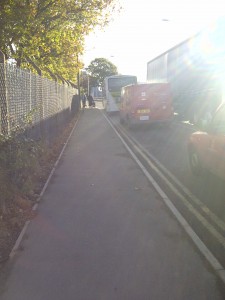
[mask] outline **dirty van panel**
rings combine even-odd
[[[152,117],[157,120],[166,120],[167,118],[171,118],[173,114],[172,99],[171,95],[169,90],[165,87],[165,88],[154,92],[153,99],[151,104],[152,112]]]

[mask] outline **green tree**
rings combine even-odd
[[[76,68],[80,68],[78,58],[78,56],[83,53],[85,36],[97,26],[103,26],[108,22],[117,2],[116,0],[81,0],[77,1],[65,0],[0,0],[0,49],[6,54],[6,58],[12,58],[16,60],[17,66],[32,68],[29,62],[30,59],[42,70],[48,68],[51,72],[59,74],[67,79],[75,80]]]
[[[92,78],[92,84],[97,86],[101,86],[103,82],[105,77],[118,74],[117,68],[113,63],[108,60],[104,58],[95,58],[90,64],[87,69],[90,74]]]

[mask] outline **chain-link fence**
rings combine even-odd
[[[20,127],[29,128],[28,132],[34,138],[44,138],[50,141],[55,137],[59,129],[61,129],[70,118],[71,116],[71,105],[73,96],[77,94],[77,90],[66,84],[60,84],[54,81],[44,78],[29,71],[18,68],[11,64],[0,64],[0,134],[10,134],[16,128]]]

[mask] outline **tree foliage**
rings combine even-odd
[[[109,21],[110,15],[115,8],[116,0],[21,0],[0,0],[0,48],[5,54],[7,59],[11,58],[16,60],[17,66],[32,68],[28,61],[31,60],[42,70],[49,70],[54,73],[57,73],[65,78],[73,81],[76,77],[76,70],[79,66],[79,55],[83,53],[85,36],[98,25],[104,26]]]
[[[117,68],[113,63],[108,60],[104,58],[97,58],[91,62],[87,69],[90,74],[92,78],[92,81],[95,81],[95,84],[101,86],[103,82],[105,77],[118,74]]]

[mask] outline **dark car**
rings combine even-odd
[[[219,106],[219,107],[210,121],[205,120],[205,124],[202,124],[202,129],[191,134],[189,139],[188,146],[188,150],[190,166],[193,173],[197,175],[201,174],[202,170],[206,169],[217,175],[225,180],[225,102]]]

